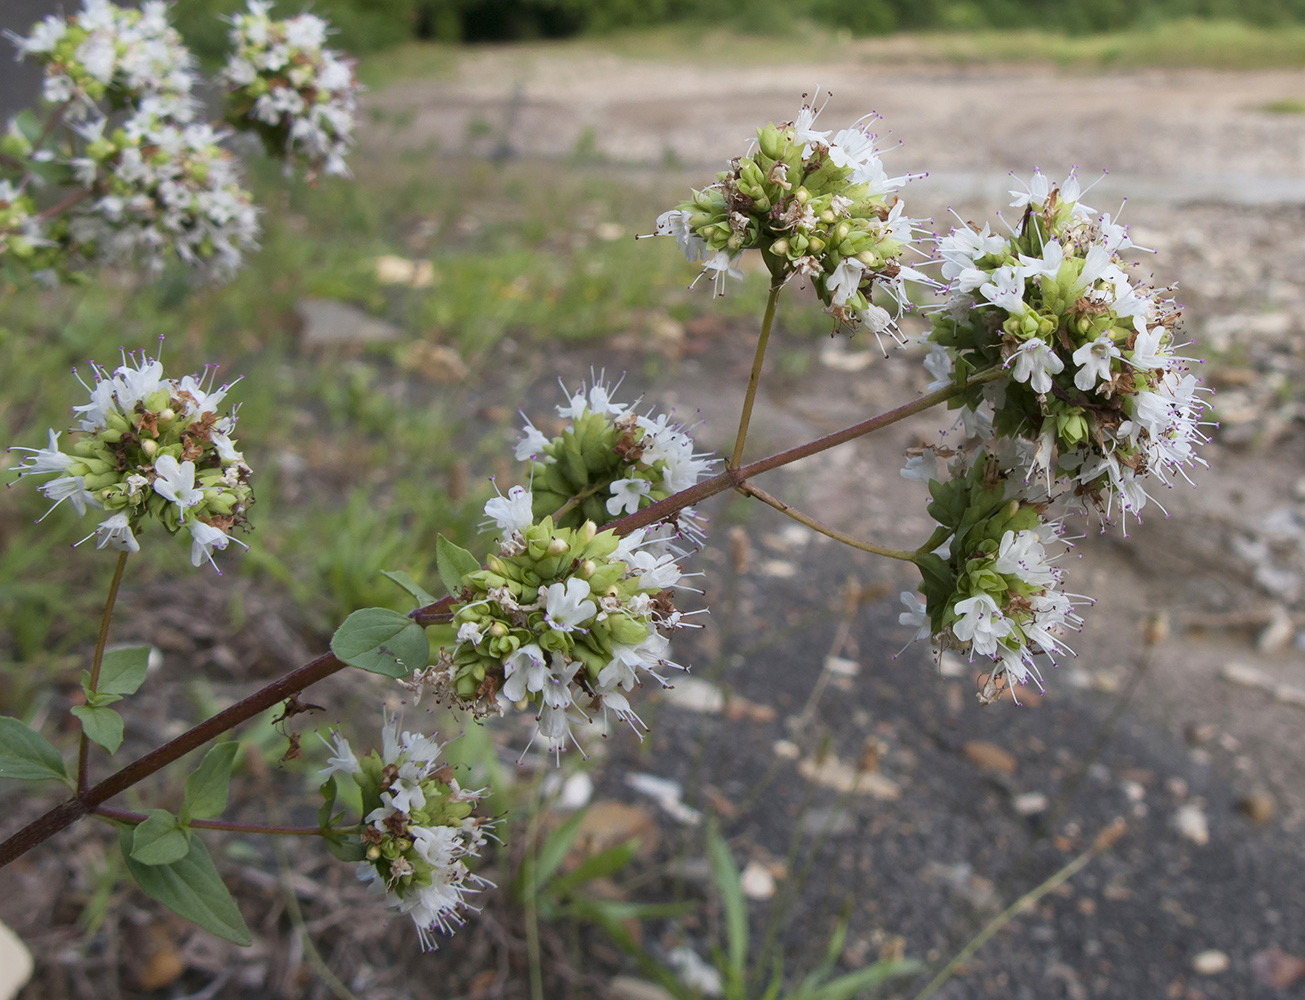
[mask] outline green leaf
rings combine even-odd
[[[554,831],[548,835],[540,846],[531,866],[529,883],[522,882],[521,888],[532,893],[537,893],[549,880],[561,865],[577,836],[586,810],[580,810]],[[522,865],[522,875],[526,874],[528,866]]]
[[[423,628],[406,616],[385,608],[368,608],[351,613],[331,639],[331,651],[347,664],[372,672],[395,678],[404,677],[426,666],[429,653],[429,644]]]
[[[912,959],[903,959],[896,961],[882,961],[835,979],[810,993],[810,1000],[848,1000],[891,979],[916,974],[923,968],[921,963]]]
[[[122,743],[124,731],[124,724],[121,716],[113,709],[101,706],[82,705],[71,708],[72,714],[81,720],[84,733],[88,738],[111,754],[115,753]]]
[[[60,753],[39,734],[17,719],[9,717],[0,717],[0,778],[35,781],[51,779],[66,780],[67,776]]]
[[[104,653],[102,661],[97,691],[107,694],[129,695],[134,694],[145,680],[149,654],[149,646],[127,649],[119,649]]]
[[[13,118],[12,123],[29,143],[36,143],[43,130],[43,125],[40,119],[32,109],[26,109]]]
[[[129,871],[139,887],[149,896],[184,918],[200,926],[219,937],[242,946],[251,945],[251,937],[237,906],[219,876],[200,837],[191,837],[189,851],[184,858],[170,864],[153,866],[143,864],[131,858],[133,831],[128,827],[119,827],[120,847]]]
[[[178,818],[166,810],[155,809],[149,811],[147,818],[135,827],[130,854],[133,859],[147,866],[169,865],[186,857],[190,849],[189,838],[178,822]]]
[[[233,741],[215,745],[208,751],[197,769],[185,780],[185,805],[182,810],[186,823],[191,819],[211,819],[221,814],[227,804],[228,788],[233,762],[238,749],[238,743]]]
[[[323,797],[324,801],[317,813],[318,826],[324,830],[330,826],[338,791],[334,774],[331,774],[326,781],[320,787],[320,791]]]
[[[405,571],[381,571],[381,575],[392,581],[399,586],[417,601],[418,606],[425,606],[435,603],[437,599],[413,580]]]
[[[739,873],[728,846],[713,823],[708,832],[707,843],[708,857],[713,880],[720,895],[726,930],[729,962],[732,969],[741,976],[744,972],[747,954],[748,934],[748,918],[745,900],[742,893]]]
[[[358,835],[324,837],[324,839],[328,852],[341,861],[350,862],[356,862],[364,860],[366,852]]]
[[[568,873],[559,877],[548,886],[549,894],[561,897],[579,890],[588,882],[594,879],[608,877],[621,871],[629,862],[639,844],[638,840],[633,839],[588,857]]]
[[[456,545],[440,534],[437,539],[436,550],[437,568],[441,581],[450,594],[456,596],[462,588],[462,577],[466,574],[481,569],[481,564],[470,552]]]

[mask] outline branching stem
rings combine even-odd
[[[194,819],[189,821],[187,825],[194,829],[208,829],[228,832],[283,836],[322,836],[322,830],[315,826],[296,827],[292,826],[272,826],[253,824],[243,824],[223,821]],[[130,824],[137,824],[144,821],[148,818],[146,814],[97,805],[92,811],[92,815],[116,822]]]
[[[328,653],[289,673],[88,788],[83,789],[0,843],[0,868],[91,812],[104,802],[195,749],[303,689],[345,667],[343,661]],[[672,518],[677,512],[725,491],[743,486],[751,476],[778,468],[876,431],[955,397],[971,387],[1003,376],[1005,371],[999,366],[973,375],[964,385],[947,387],[925,395],[916,400],[803,445],[776,454],[741,467],[732,468],[609,525],[619,535]],[[415,609],[408,615],[421,626],[447,621],[453,598],[447,597],[428,606]]]
[[[743,483],[738,487],[739,491],[757,499],[817,532],[854,548],[889,558],[914,563],[919,556],[913,551],[891,549],[861,540],[822,523],[797,510],[790,505],[750,483]]]

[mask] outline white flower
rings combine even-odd
[[[99,501],[84,488],[83,476],[64,476],[45,483],[38,487],[38,491],[48,499],[55,501],[50,509],[42,519],[66,499],[71,503],[79,517],[84,515],[88,507],[100,507]]]
[[[198,567],[206,560],[221,574],[213,558],[213,551],[224,551],[233,538],[220,529],[194,519],[186,524],[192,536],[191,558],[192,566]],[[245,544],[237,540],[237,544]]]
[[[1015,576],[1028,585],[1046,587],[1057,582],[1056,574],[1046,561],[1045,551],[1036,532],[1028,530],[1016,532],[1008,530],[1003,535],[999,543],[999,551],[993,567],[998,573]]]
[[[827,145],[832,130],[817,130],[813,127],[820,112],[807,105],[803,105],[798,113],[794,122],[794,141],[803,144],[802,155],[804,159],[810,157],[815,145]]]
[[[1025,290],[1023,276],[1019,270],[1009,265],[1004,265],[992,273],[992,280],[980,286],[980,293],[991,303],[1004,309],[1013,315],[1022,316],[1028,309],[1023,300]]]
[[[484,513],[495,522],[499,530],[509,535],[523,531],[533,524],[532,504],[533,500],[531,492],[523,487],[516,486],[510,488],[506,497],[500,496],[491,499],[484,505]]]
[[[673,235],[689,263],[699,263],[707,253],[709,245],[690,228],[689,221],[692,217],[692,213],[684,210],[670,210],[657,217],[655,235]]]
[[[174,456],[165,454],[159,456],[154,463],[155,478],[153,486],[155,492],[176,504],[181,511],[200,503],[203,498],[203,491],[194,487],[195,467],[193,460],[179,464]]]
[[[331,737],[334,744],[334,754],[328,758],[327,767],[319,770],[319,776],[324,780],[337,773],[348,774],[352,775],[361,773],[361,767],[347,739],[337,732],[332,732]],[[331,744],[319,734],[321,741],[331,749]]]
[[[925,450],[919,454],[908,457],[906,464],[900,471],[902,478],[927,483],[938,478],[938,466],[936,454],[931,450]]]
[[[993,655],[997,651],[998,639],[1010,634],[1012,625],[1001,613],[992,597],[986,594],[981,594],[956,603],[953,611],[962,616],[951,625],[954,635],[963,642],[972,642],[972,652],[979,655]]]
[[[1036,166],[1033,175],[1023,191],[1013,190],[1009,192],[1014,198],[1010,207],[1023,208],[1030,205],[1036,209],[1041,209],[1050,193],[1051,184]],[[1015,178],[1023,184],[1022,180]]]
[[[28,475],[39,475],[65,471],[73,461],[72,457],[64,454],[58,448],[59,433],[48,429],[48,449],[35,449],[18,446],[10,447],[9,451],[23,451],[32,452],[31,456],[23,459],[17,471],[20,477]]]
[[[542,650],[532,642],[521,647],[504,660],[504,673],[505,681],[500,693],[501,697],[512,703],[522,700],[528,692],[538,692],[542,690],[548,674],[547,660]]]
[[[713,282],[714,294],[719,297],[724,295],[725,289],[725,280],[727,276],[740,280],[744,277],[738,266],[742,252],[731,255],[725,250],[719,250],[703,262],[703,274],[714,272]]]
[[[130,553],[138,552],[140,547],[131,530],[127,515],[123,513],[116,513],[103,521],[95,528],[95,535],[99,536],[96,546],[97,549],[109,548]]]
[[[650,494],[652,483],[647,480],[634,478],[613,481],[610,486],[613,496],[607,500],[605,505],[608,513],[612,515],[635,513],[639,508],[641,500]]]
[[[1013,378],[1018,382],[1028,382],[1033,391],[1043,395],[1052,389],[1051,375],[1061,372],[1065,365],[1056,353],[1041,339],[1035,337],[1021,344],[1013,358]]]
[[[832,273],[827,276],[825,283],[834,305],[842,306],[857,294],[865,266],[854,257],[847,257],[842,260]]]
[[[1130,362],[1139,369],[1167,369],[1175,360],[1164,353],[1163,340],[1167,332],[1164,327],[1156,326],[1135,336]]]
[[[544,448],[550,443],[548,438],[527,420],[521,438],[516,445],[514,456],[518,462],[533,458],[541,458],[545,455]]]
[[[1084,345],[1074,352],[1071,359],[1079,367],[1074,379],[1075,386],[1081,390],[1086,391],[1092,390],[1099,380],[1110,380],[1111,358],[1121,357],[1121,353],[1108,333],[1103,333],[1094,340]]]
[[[676,586],[682,575],[673,553],[654,554],[645,550],[634,551],[626,561],[632,572],[639,574],[638,585],[640,589],[660,591]]]
[[[1060,243],[1053,239],[1046,242],[1043,248],[1043,254],[1041,258],[1035,258],[1020,254],[1019,259],[1022,266],[1020,270],[1026,278],[1040,275],[1055,279],[1065,259],[1064,251]]]
[[[1000,252],[1006,246],[1006,239],[990,233],[989,226],[986,222],[981,232],[977,232],[968,226],[953,229],[949,235],[940,239],[938,243],[939,251],[944,260],[959,259],[971,264],[981,257]]]
[[[906,607],[906,611],[899,613],[898,620],[900,625],[916,628],[916,632],[911,641],[916,641],[930,637],[932,632],[926,604],[917,598],[915,594],[910,592],[901,592],[900,597],[901,603]]]
[[[932,379],[926,386],[926,390],[931,392],[951,385],[954,363],[951,352],[944,346],[940,344],[933,344],[923,362],[924,367]]]
[[[558,631],[570,632],[597,614],[597,606],[594,601],[588,599],[590,595],[590,587],[587,581],[575,576],[568,578],[565,583],[555,582],[546,589],[546,620],[552,628]]]
[[[456,636],[458,642],[469,642],[473,644],[479,644],[483,638],[482,630],[481,626],[474,622],[465,622],[458,629]]]

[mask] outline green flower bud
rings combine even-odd
[[[143,453],[148,457],[153,458],[158,451],[158,443],[153,439],[147,438],[140,441],[140,446]]]

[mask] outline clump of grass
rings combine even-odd
[[[1305,114],[1305,101],[1298,99],[1279,99],[1262,104],[1259,110],[1274,114]]]

